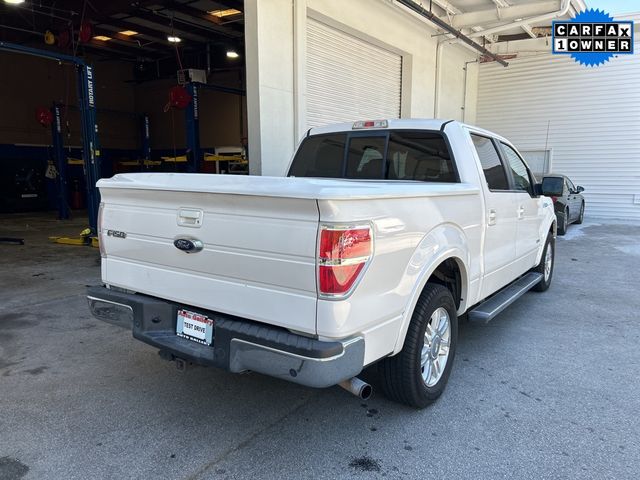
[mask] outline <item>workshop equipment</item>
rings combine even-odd
[[[100,148],[98,138],[98,128],[96,122],[96,112],[94,78],[93,68],[82,59],[77,57],[11,43],[0,41],[0,50],[29,55],[70,63],[75,65],[78,78],[78,102],[81,116],[82,138],[82,147],[84,163],[84,169],[87,191],[87,204],[89,220],[90,235],[97,235],[97,218],[100,199],[96,183],[100,176]],[[63,173],[58,171],[60,177]]]

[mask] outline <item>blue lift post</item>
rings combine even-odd
[[[100,150],[98,140],[98,128],[96,122],[95,93],[92,67],[80,58],[51,51],[24,46],[8,42],[0,41],[0,50],[35,56],[75,64],[78,75],[78,93],[82,127],[84,169],[87,192],[87,203],[91,235],[97,235],[97,217],[100,201],[99,192],[95,185],[100,176]]]
[[[192,98],[185,111],[186,119],[186,131],[187,153],[188,163],[187,170],[191,173],[196,173],[200,171],[202,160],[202,153],[200,145],[199,120],[198,89],[198,84],[193,82],[187,83],[187,90]]]
[[[59,219],[69,219],[70,215],[68,199],[67,164],[66,158],[64,154],[63,136],[62,135],[60,106],[54,103],[51,109],[53,117],[53,122],[51,126],[52,130],[52,141],[53,155],[56,167],[58,173],[57,178],[57,195],[58,213]]]
[[[100,201],[99,191],[95,184],[100,178],[101,167],[100,150],[98,139],[98,126],[96,120],[95,93],[93,74],[93,67],[84,63],[77,65],[78,75],[78,94],[81,116],[83,143],[83,150],[84,170],[87,187],[87,205],[89,221],[89,226],[93,235],[97,235],[97,220]]]

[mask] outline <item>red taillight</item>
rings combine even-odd
[[[558,198],[559,197],[553,196],[551,198],[553,203],[555,204],[557,202]]]
[[[370,226],[347,227],[347,228],[332,226],[321,226],[318,259],[318,272],[319,294],[330,296],[339,296],[347,294],[351,289],[362,272],[372,253],[372,238]]]

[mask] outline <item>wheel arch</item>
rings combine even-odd
[[[547,236],[550,232],[554,240],[557,236],[558,225],[557,222],[557,217],[555,213],[552,213],[545,222],[542,222],[539,235],[541,240],[536,257],[536,266],[541,261],[542,255],[546,241]]]
[[[465,234],[459,227],[449,224],[442,224],[434,229],[422,239],[410,262],[409,268],[419,268],[417,279],[409,296],[403,313],[401,327],[392,354],[396,354],[402,349],[412,316],[419,298],[427,283],[431,282],[440,284],[452,291],[459,314],[466,310],[466,302],[469,290],[469,278],[468,267],[470,260],[470,255]],[[452,290],[451,286],[452,283],[456,285]]]

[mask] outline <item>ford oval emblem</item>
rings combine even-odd
[[[174,246],[179,249],[187,253],[193,253],[201,251],[203,248],[203,243],[199,240],[184,238],[178,238],[174,240]]]

